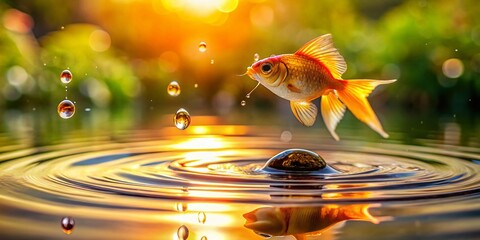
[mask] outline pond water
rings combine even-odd
[[[478,136],[460,136],[460,128],[448,128],[427,138],[416,138],[407,142],[399,140],[400,133],[391,132],[392,139],[365,140],[353,131],[337,143],[329,135],[303,128],[286,131],[279,127],[218,124],[204,125],[193,119],[190,127],[183,131],[171,125],[152,129],[142,129],[111,132],[105,131],[74,133],[54,137],[46,143],[35,143],[29,135],[14,136],[10,133],[3,133],[0,139],[0,232],[3,239],[262,239],[428,239],[474,239],[480,235],[480,141]],[[264,165],[272,157],[285,150],[295,148],[306,149],[319,155],[333,171],[311,171],[297,172],[265,169]],[[207,122],[220,122],[211,116]]]

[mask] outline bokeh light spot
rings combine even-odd
[[[103,52],[109,49],[111,45],[111,40],[110,35],[106,32],[102,30],[94,30],[90,35],[89,40],[89,44],[92,50],[96,51],[97,52]]]
[[[463,73],[464,69],[464,66],[460,59],[454,58],[452,58],[445,61],[442,66],[442,70],[444,75],[449,78],[456,78],[460,77]]]

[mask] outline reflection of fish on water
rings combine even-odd
[[[372,80],[368,79],[348,80],[343,80],[341,76],[346,70],[347,66],[343,58],[333,45],[331,34],[325,34],[309,42],[293,54],[285,54],[266,58],[256,62],[247,68],[246,74],[279,96],[290,101],[292,111],[297,119],[305,126],[311,126],[315,123],[318,110],[312,100],[321,97],[321,113],[327,128],[336,141],[340,139],[335,132],[336,125],[343,117],[346,107],[360,120],[385,138],[389,136],[384,130],[366,98],[378,85],[391,83],[397,80]]]
[[[328,205],[316,207],[264,207],[256,209],[243,215],[246,220],[245,227],[250,229],[260,234],[267,234],[273,236],[283,236],[292,235],[298,240],[303,240],[309,237],[318,236],[330,228],[344,221],[349,220],[369,221],[373,223],[377,224],[384,220],[389,220],[391,217],[375,217],[370,214],[369,208],[379,206],[379,204],[375,205],[358,204],[356,205],[339,206],[337,205]]]

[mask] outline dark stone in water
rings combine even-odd
[[[326,167],[327,165],[323,158],[314,152],[302,149],[288,149],[276,155],[268,160],[264,168],[266,167],[284,171],[317,171]]]

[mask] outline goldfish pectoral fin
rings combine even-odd
[[[387,138],[390,136],[384,131],[382,126],[366,98],[375,87],[381,84],[386,84],[391,83],[397,80],[388,80],[384,81],[380,80],[340,80],[345,87],[341,90],[337,90],[337,93],[340,99],[356,117],[382,136],[382,137]]]
[[[297,119],[301,123],[306,126],[311,126],[315,123],[318,110],[316,106],[316,105],[311,102],[301,102],[291,101],[290,104],[292,111]]]
[[[307,43],[297,51],[294,53],[297,55],[305,55],[311,57],[320,61],[329,69],[333,76],[337,79],[341,79],[341,75],[346,71],[347,65],[344,59],[333,45],[332,38],[332,34],[326,34],[321,36],[314,39]]]
[[[335,133],[335,129],[339,121],[343,118],[345,111],[346,107],[338,98],[332,91],[327,95],[322,96],[321,103],[321,113],[326,126],[328,130],[335,140],[339,141],[339,136]]]
[[[292,84],[287,84],[287,88],[291,91],[296,93],[300,93],[301,91],[300,89],[296,87]]]

